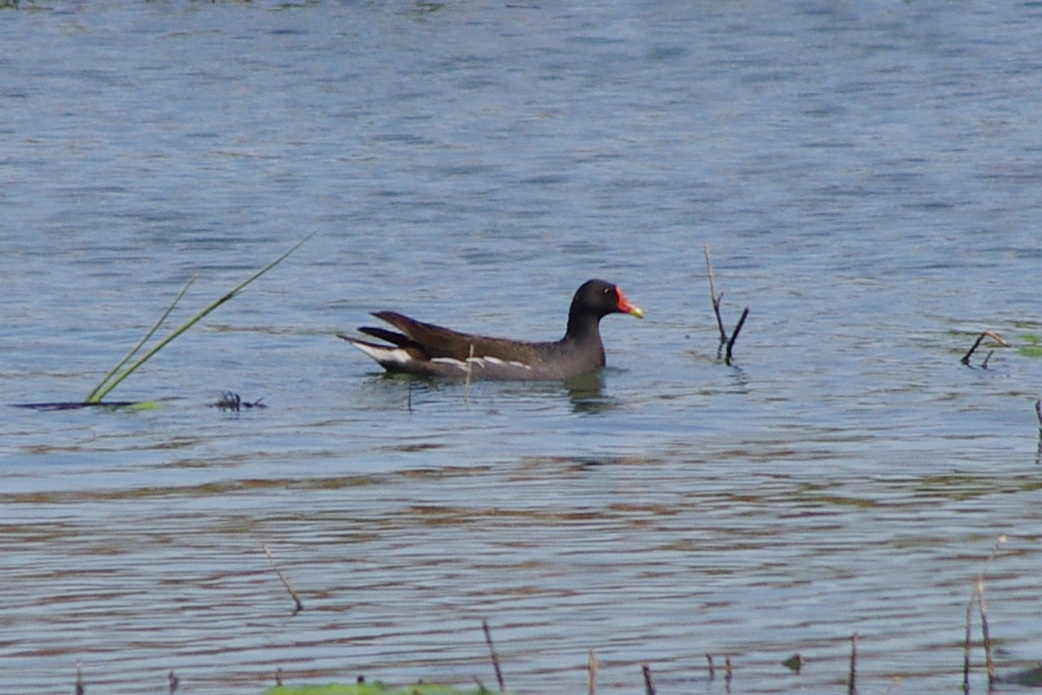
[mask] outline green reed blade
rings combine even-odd
[[[152,336],[156,332],[183,297],[196,278],[190,279],[170,306],[166,310],[159,319],[152,327],[141,339],[103,378],[85,399],[85,403],[97,402],[101,398],[95,399],[97,394],[113,376],[120,369],[131,359]]]
[[[229,292],[213,302],[169,334],[162,340],[117,376],[111,379],[107,376],[97,388],[86,398],[85,403],[98,403],[121,382],[167,345],[217,308],[238,294],[254,281],[259,278],[279,264],[317,233],[317,231],[311,233],[274,261],[263,268]],[[112,371],[118,370],[132,355],[137,353],[137,347]]]

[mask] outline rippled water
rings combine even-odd
[[[980,7],[949,3],[584,3],[105,3],[25,3],[0,11],[0,278],[0,585],[0,690],[69,692],[79,661],[88,692],[159,692],[173,669],[186,692],[259,693],[281,668],[287,683],[369,678],[495,683],[480,624],[488,619],[509,688],[518,693],[583,692],[589,650],[598,656],[598,693],[639,691],[646,662],[661,693],[725,691],[721,672],[710,682],[704,654],[733,660],[732,692],[845,692],[851,634],[858,632],[861,692],[953,693],[960,688],[966,600],[999,535],[1008,539],[988,568],[987,599],[1002,674],[1042,659],[1038,382],[1040,223],[1042,216],[1042,12],[1036,2]],[[452,384],[387,378],[336,336],[388,307],[471,331],[545,339],[559,337],[572,291],[595,275],[620,283],[648,319],[606,318],[607,371],[579,384]],[[296,254],[183,336],[111,394],[114,399],[159,401],[158,410],[31,411],[12,404],[80,399],[158,317],[189,278],[198,278],[171,320],[178,323],[316,230]],[[709,244],[727,326],[750,307],[731,368],[720,362],[702,247]],[[984,328],[1013,343],[969,368],[958,361]],[[268,406],[232,413],[212,407],[225,390]],[[298,614],[262,550],[266,544],[306,606]],[[780,664],[795,652],[807,661],[798,676]],[[974,691],[984,690],[980,649],[975,650]]]

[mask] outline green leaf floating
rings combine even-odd
[[[1042,357],[1042,338],[1034,334],[1024,334],[1023,339],[1026,344],[1019,346],[1018,351],[1022,356],[1032,358]]]

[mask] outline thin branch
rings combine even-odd
[[[730,366],[732,364],[733,358],[732,352],[734,344],[743,325],[749,313],[749,308],[746,306],[730,338],[727,342],[726,348],[725,363]]]
[[[989,565],[996,556],[1002,545],[1006,543],[1007,537],[1003,534],[997,538],[976,582],[976,593],[980,612],[983,642],[985,651],[986,667],[988,675],[989,691],[993,689],[996,679],[994,664],[992,656],[991,644],[984,599],[984,584]]]
[[[969,683],[971,663],[971,629],[973,600],[977,592],[976,585],[971,593],[971,597],[967,604],[966,609],[964,651],[964,668],[963,691],[964,695],[969,695],[970,691],[970,683]]]
[[[276,564],[272,554],[268,547],[265,545],[262,547],[267,556],[272,567],[293,599],[295,603],[295,609],[294,614],[303,610],[304,607],[300,599]]]
[[[960,361],[965,365],[969,366],[969,361],[972,355],[980,345],[985,338],[991,338],[997,342],[1001,347],[1010,347],[1009,343],[999,335],[989,330],[984,330],[977,338],[973,345]]]
[[[505,686],[504,681],[500,667],[499,660],[492,639],[487,620],[483,620],[482,625],[487,645],[489,649],[498,685],[500,692],[505,692]]]
[[[725,343],[729,340],[725,330],[721,316],[720,309],[720,305],[723,295],[722,293],[718,295],[715,290],[714,276],[710,258],[709,246],[705,243],[704,251],[706,262],[712,303],[720,335],[720,342]]]
[[[859,637],[857,632],[854,632],[851,641],[851,651],[849,671],[848,691],[848,695],[857,695],[856,680],[857,647]]]
[[[475,347],[472,342],[469,347],[469,355],[466,361],[465,378],[463,396],[465,404],[469,404],[468,397],[469,389],[471,381],[472,371],[474,361]]]
[[[589,652],[588,665],[588,695],[596,695],[596,689],[597,671],[598,665],[596,657],[592,648]]]
[[[994,662],[992,655],[990,636],[984,598],[983,583],[983,577],[978,579],[976,592],[981,620],[982,638],[985,651],[986,670],[988,677],[988,684],[989,692],[993,690],[996,678]]]
[[[649,665],[646,662],[642,667],[645,685],[645,691],[646,695],[655,695],[655,689],[652,682],[651,673]]]

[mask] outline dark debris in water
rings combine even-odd
[[[224,411],[228,411],[239,412],[243,409],[262,408],[267,408],[266,404],[262,403],[263,398],[252,402],[242,400],[239,394],[228,391],[222,394],[221,398],[212,405]]]
[[[43,411],[60,411],[81,409],[88,408],[108,408],[112,409],[125,408],[129,408],[138,406],[142,403],[138,401],[121,401],[89,403],[78,401],[76,402],[59,402],[27,403],[11,404],[15,407]]]
[[[800,673],[805,662],[803,658],[800,654],[796,653],[781,663],[786,667],[798,675]]]

